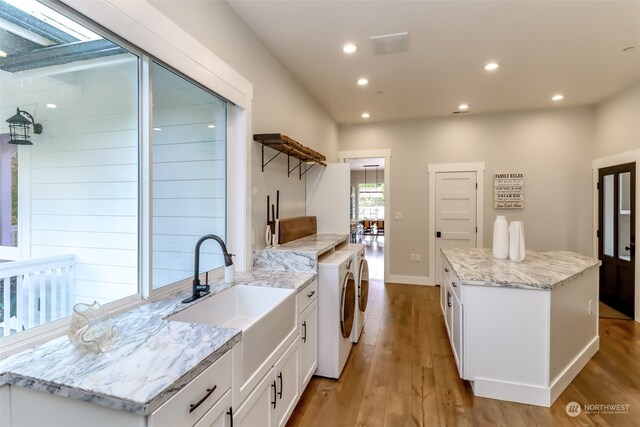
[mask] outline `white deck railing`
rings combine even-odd
[[[24,261],[17,261],[0,264],[0,282],[3,286],[3,299],[4,305],[0,325],[3,337],[71,315],[75,292],[75,279],[74,275],[75,255],[65,255]]]

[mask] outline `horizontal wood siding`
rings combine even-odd
[[[75,302],[97,302],[104,303],[137,293],[138,289],[138,158],[137,65],[133,62],[62,75],[57,78],[31,79],[37,88],[16,95],[15,103],[27,109],[20,98],[27,95],[36,106],[31,112],[44,128],[43,134],[34,136],[34,146],[24,148],[30,150],[31,258],[68,254],[76,254],[75,280]],[[45,104],[51,102],[57,104],[57,109],[47,109]]]
[[[226,172],[225,113],[223,103],[200,89],[162,70],[154,69],[154,128],[159,129],[153,132],[153,282],[154,289],[193,276],[194,248],[199,237],[206,234],[216,234],[225,240],[226,192]],[[200,271],[204,272],[223,265],[220,247],[214,241],[207,241],[201,248]]]

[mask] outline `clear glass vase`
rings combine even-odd
[[[73,345],[80,349],[96,353],[100,353],[108,351],[113,346],[117,332],[117,328],[108,314],[100,305],[96,300],[93,304],[87,304],[79,303],[74,305],[72,318],[68,333],[68,338]]]

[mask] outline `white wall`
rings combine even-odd
[[[182,1],[150,0],[151,4],[204,45],[253,84],[254,91],[252,117],[252,133],[283,133],[303,144],[326,155],[329,161],[337,161],[337,127],[334,121],[290,74],[226,3],[219,1]],[[255,247],[264,246],[263,235],[266,222],[266,197],[269,193],[274,203],[276,190],[280,189],[280,218],[305,215],[305,190],[304,179],[299,181],[296,170],[291,177],[287,177],[287,158],[282,154],[268,165],[263,173],[261,169],[261,146],[257,143],[253,143],[252,195],[252,222],[255,235]],[[265,156],[269,159],[276,153],[272,150],[265,148]]]
[[[428,180],[427,165],[437,163],[486,162],[484,205],[484,246],[491,247],[493,222],[497,214],[506,214],[508,220],[524,220],[527,248],[539,250],[570,250],[587,255],[591,255],[591,199],[591,163],[594,151],[594,109],[590,107],[410,120],[373,124],[339,126],[340,150],[392,149],[392,186],[385,190],[392,198],[391,212],[403,212],[403,221],[395,221],[389,212],[393,227],[390,274],[423,277],[429,277],[428,230]],[[493,172],[523,172],[525,176],[525,208],[520,211],[497,210],[493,208]],[[409,253],[422,253],[421,262],[409,262]]]
[[[596,153],[594,158],[600,158],[633,150],[640,149],[640,83],[597,105],[595,118],[596,122]]]

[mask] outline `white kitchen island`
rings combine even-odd
[[[441,289],[441,304],[454,355],[461,378],[469,380],[476,396],[537,405],[549,407],[599,349],[598,322],[598,269],[600,261],[569,252],[543,252],[527,251],[525,260],[521,263],[494,259],[490,249],[460,248],[443,248],[442,270],[439,274]]]

